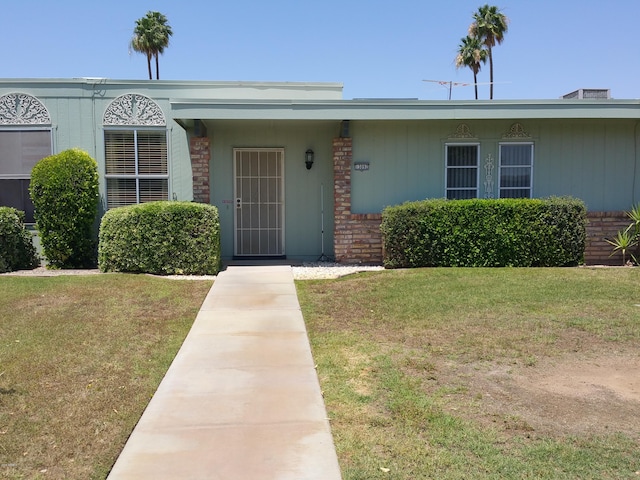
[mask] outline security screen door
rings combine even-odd
[[[283,256],[285,252],[283,239],[284,225],[284,200],[283,181],[284,149],[234,149],[235,197],[235,256]]]

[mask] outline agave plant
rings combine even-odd
[[[628,217],[630,218],[632,222],[628,228],[633,230],[634,233],[637,237],[640,233],[640,203],[638,203],[628,212],[626,212]]]
[[[605,240],[614,247],[610,256],[613,256],[619,250],[622,254],[622,264],[626,265],[627,259],[626,261],[627,252],[632,248],[638,245],[637,235],[633,230],[633,224],[626,229],[618,232],[614,240],[606,239]],[[630,254],[631,257],[635,263],[638,263],[634,255]]]

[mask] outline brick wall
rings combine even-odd
[[[341,210],[340,214],[336,213],[334,244],[336,261],[342,263],[382,263],[382,240],[380,230],[381,214],[351,214]],[[624,212],[588,212],[587,237],[585,255],[585,263],[589,265],[620,265],[623,257],[619,251],[611,257],[613,247],[604,238],[613,239],[619,231],[629,226],[630,221]]]
[[[209,171],[210,159],[210,141],[208,137],[190,137],[190,155],[192,168],[193,186],[193,201],[196,202],[210,204],[210,175]]]
[[[336,261],[340,263],[373,264],[380,264],[382,260],[382,240],[380,230],[381,214],[351,214],[351,180],[352,138],[336,138],[333,142],[334,188],[334,253]]]
[[[620,265],[622,262],[622,255],[618,252],[611,256],[613,246],[606,242],[605,238],[613,239],[617,234],[617,232],[626,228],[631,222],[625,212],[588,212],[587,238],[585,256],[585,263],[590,265],[599,264]]]

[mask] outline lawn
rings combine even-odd
[[[354,275],[335,280],[298,281],[297,287],[316,362],[344,480],[407,479],[562,479],[599,479],[640,478],[640,268],[494,269],[437,269],[396,270]]]
[[[142,275],[102,275],[49,277],[45,278],[0,276],[0,449],[0,479],[104,479],[183,341],[212,282],[208,281],[178,281]]]
[[[455,269],[396,270],[353,275],[337,280],[310,280],[296,282],[331,423],[344,480],[498,478],[639,478],[640,408],[640,268],[502,269]],[[40,278],[0,277],[0,479],[104,479],[188,331],[212,282],[177,281],[141,275],[107,275]]]

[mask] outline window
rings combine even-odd
[[[107,186],[107,208],[111,208],[158,200],[168,200],[168,180],[167,135],[166,130],[150,130],[142,129],[120,130],[111,130],[107,129],[104,133],[105,137],[105,170]]]
[[[103,117],[105,148],[105,167],[107,208],[111,208],[157,200],[168,200],[169,196],[168,154],[166,121],[161,108],[154,100],[140,94],[125,94],[114,99],[107,107]]]
[[[479,145],[475,144],[463,144],[451,145],[446,145],[446,199],[469,199],[478,197],[479,169]]]
[[[499,177],[500,189],[500,198],[532,198],[533,143],[510,143],[508,144],[500,144]]]
[[[34,223],[34,208],[30,198],[29,191],[30,176],[33,166],[41,159],[52,154],[51,129],[13,129],[0,131],[0,206],[9,206],[25,212],[25,223]]]
[[[0,96],[0,123],[3,127],[0,131],[0,206],[9,206],[25,212],[25,223],[34,223],[34,209],[29,194],[29,185],[32,168],[39,160],[53,153],[52,148],[51,118],[47,109],[37,98],[25,93],[11,93]]]

